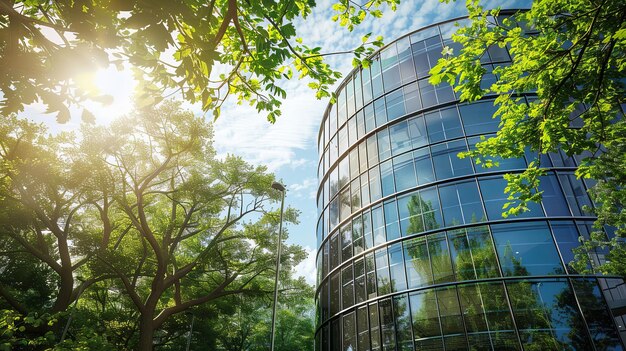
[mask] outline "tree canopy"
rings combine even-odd
[[[431,83],[437,84],[444,81],[453,85],[463,101],[474,101],[495,93],[496,116],[501,120],[497,135],[478,143],[475,150],[460,155],[473,157],[477,163],[489,167],[496,166],[499,158],[521,157],[529,150],[538,156],[523,173],[505,175],[508,182],[506,190],[511,201],[503,209],[507,215],[515,215],[528,210],[528,202],[541,200],[541,193],[538,189],[539,179],[544,173],[542,155],[563,150],[568,156],[581,155],[585,158],[576,170],[576,176],[597,181],[590,194],[596,205],[595,212],[598,216],[597,228],[608,225],[616,228],[616,236],[609,241],[600,230],[587,245],[613,247],[611,255],[617,255],[613,261],[623,261],[624,251],[621,240],[626,234],[626,179],[623,167],[626,161],[626,123],[623,119],[626,93],[626,3],[618,0],[592,1],[539,0],[533,2],[530,10],[518,12],[511,16],[501,16],[499,10],[485,10],[475,1],[467,1],[470,24],[459,29],[452,39],[463,46],[460,51],[444,50],[445,55],[432,70]],[[492,46],[507,47],[512,59],[510,64],[498,65],[489,73],[480,60]],[[497,80],[492,83],[483,79],[488,73],[496,76]],[[619,269],[612,272],[626,275],[626,270]],[[531,103],[524,103],[525,95]]]
[[[135,338],[126,341],[144,351],[152,348],[156,335],[173,316],[228,296],[269,297],[272,286],[279,215],[272,205],[281,195],[270,187],[275,177],[261,166],[253,167],[234,155],[218,160],[211,144],[212,131],[209,122],[179,108],[178,104],[168,102],[159,107],[141,111],[113,122],[111,126],[84,125],[80,133],[48,135],[43,127],[12,116],[0,121],[0,157],[4,166],[0,175],[5,181],[1,194],[0,231],[1,258],[8,263],[3,269],[0,306],[15,311],[20,319],[32,315],[68,313],[85,297],[88,305],[102,305],[102,314],[111,307],[100,299],[116,300],[115,308],[122,308],[127,319],[133,320]],[[283,262],[286,271],[306,257],[299,246],[286,246]],[[31,337],[44,335],[57,341],[63,338],[59,330],[38,330],[35,326],[20,331]],[[286,221],[297,221],[297,211],[287,208]],[[64,323],[70,324],[67,315],[61,315]],[[112,326],[101,326],[105,331]]]
[[[295,25],[297,20],[307,18],[316,4],[313,0],[264,1],[222,0],[200,1],[191,0],[127,1],[116,0],[100,1],[24,1],[2,0],[0,6],[0,88],[3,97],[0,106],[3,115],[24,110],[23,106],[41,100],[62,124],[70,119],[69,104],[80,107],[86,99],[108,103],[112,98],[81,84],[81,76],[112,64],[122,67],[132,67],[136,79],[140,82],[138,100],[139,106],[148,106],[160,101],[166,96],[177,94],[191,103],[200,102],[203,110],[219,116],[220,108],[230,94],[240,103],[248,102],[272,122],[280,115],[280,101],[287,96],[281,84],[295,76],[310,79],[309,85],[319,98],[332,96],[328,89],[341,75],[326,63],[321,48],[306,46],[306,38],[298,38]],[[347,0],[341,0],[333,8],[337,14],[334,19],[350,30],[369,15],[381,16],[379,7],[384,4],[395,6],[396,0],[374,0],[357,8]],[[353,50],[358,64],[372,49],[372,44],[381,46],[380,40],[368,41],[367,35],[362,45]],[[93,120],[93,112],[85,110],[81,116],[88,121]]]

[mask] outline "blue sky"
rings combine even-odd
[[[286,204],[301,210],[300,225],[288,225],[289,236],[288,243],[301,245],[310,253],[309,258],[296,268],[297,274],[305,276],[311,284],[315,278],[315,245],[317,170],[317,133],[328,100],[317,100],[305,81],[292,80],[286,83],[287,99],[282,106],[282,115],[273,126],[252,108],[229,103],[222,107],[222,115],[215,124],[215,145],[219,155],[233,154],[241,156],[250,163],[265,165],[281,179],[288,189]],[[352,49],[360,45],[362,36],[371,32],[373,38],[381,34],[387,42],[426,25],[465,15],[464,1],[443,4],[436,0],[403,0],[395,12],[384,9],[384,16],[379,19],[369,18],[351,33],[331,20],[333,13],[330,7],[338,0],[321,0],[307,18],[296,23],[298,35],[309,46],[320,46],[325,53]],[[90,108],[96,113],[97,121],[105,123],[113,117],[131,111],[134,83],[128,72],[118,72],[112,67],[95,77],[101,91],[115,95],[114,104],[105,108],[95,103]],[[67,125],[54,124],[54,116],[42,114],[46,107],[36,104],[27,108],[23,115],[45,122],[54,130],[77,128],[80,122],[78,117],[73,118]],[[351,71],[351,54],[327,56],[327,61],[335,69],[345,74]],[[482,2],[487,7],[515,8],[522,1],[508,0],[504,1],[491,0]],[[185,106],[201,115],[199,106]],[[80,110],[72,111],[72,116],[80,116]]]

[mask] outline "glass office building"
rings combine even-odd
[[[540,185],[544,193],[543,203],[531,205],[530,210],[517,217],[504,219],[501,214],[505,201],[503,173],[521,171],[537,156],[528,152],[525,158],[501,160],[498,168],[485,169],[457,156],[459,152],[469,150],[483,137],[496,132],[499,121],[493,118],[493,96],[471,104],[461,103],[449,85],[432,86],[427,82],[428,72],[437,61],[445,45],[459,50],[449,37],[455,31],[454,20],[418,30],[391,43],[375,55],[371,67],[352,71],[337,91],[338,103],[328,106],[319,134],[319,160],[317,283],[316,296],[317,310],[316,351],[414,350],[623,350],[624,320],[611,306],[626,298],[626,290],[619,277],[580,274],[571,264],[580,239],[589,237],[594,217],[584,209],[591,203],[585,190],[590,184],[577,180],[573,172],[581,158],[558,153],[543,156],[541,164],[550,168]],[[510,61],[507,48],[491,47],[482,59],[487,72]],[[588,254],[590,268],[603,260],[603,251]],[[488,74],[484,79],[487,83],[498,78]]]

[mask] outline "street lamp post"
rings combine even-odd
[[[278,243],[276,265],[275,281],[274,290],[274,298],[272,315],[271,336],[270,351],[274,351],[275,332],[276,320],[276,315],[278,296],[278,285],[280,265],[281,254],[282,244],[282,232],[283,218],[284,208],[285,190],[285,186],[277,182],[273,182],[271,186],[272,188],[281,192],[282,194],[280,215],[280,219],[278,239]]]

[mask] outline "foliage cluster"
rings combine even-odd
[[[500,127],[496,136],[482,140],[473,151],[461,154],[461,157],[472,157],[476,163],[489,167],[498,166],[497,159],[522,157],[529,152],[537,156],[524,172],[505,175],[508,185],[506,189],[510,201],[503,209],[506,215],[515,215],[528,210],[528,203],[542,199],[538,186],[540,177],[546,173],[541,162],[546,154],[563,150],[568,156],[583,155],[584,161],[576,168],[576,176],[596,182],[589,192],[595,204],[598,231],[592,240],[585,243],[588,250],[597,247],[611,247],[610,259],[612,263],[601,269],[626,276],[621,263],[626,257],[622,239],[626,236],[626,179],[623,168],[626,139],[626,122],[623,117],[626,92],[626,3],[618,0],[592,1],[583,0],[575,1],[533,1],[531,9],[508,16],[501,15],[499,9],[485,11],[476,0],[466,1],[470,21],[453,36],[453,40],[462,46],[459,52],[449,52],[432,70],[431,83],[438,84],[443,81],[453,85],[463,101],[473,101],[494,94],[498,108],[495,116],[500,118]],[[513,60],[510,64],[498,65],[490,73],[480,61],[494,45],[508,50]],[[607,225],[615,229],[615,236],[609,240],[601,230]],[[491,74],[498,78],[494,83],[485,83],[484,77]],[[526,104],[525,97],[532,102]]]

